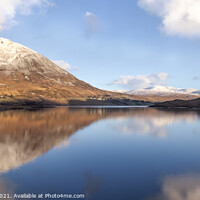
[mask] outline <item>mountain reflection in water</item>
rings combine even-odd
[[[95,108],[73,107],[57,107],[59,108],[34,111],[15,110],[0,112],[0,173],[5,174],[12,170],[32,161],[36,161],[39,156],[43,155],[54,147],[61,147],[69,144],[70,137],[79,130],[93,124],[96,129],[93,129],[92,140],[97,145],[99,139],[99,144],[105,144],[107,137],[114,137],[112,147],[106,146],[113,149],[113,156],[108,158],[113,159],[114,164],[117,160],[123,159],[122,163],[127,162],[129,156],[131,157],[135,155],[139,159],[140,153],[136,154],[134,148],[140,148],[140,146],[129,144],[131,137],[127,140],[121,139],[129,135],[138,136],[143,135],[151,137],[155,140],[155,138],[167,138],[169,131],[166,129],[174,124],[182,123],[189,124],[198,122],[200,119],[200,115],[199,111],[191,110],[166,110],[150,108]],[[200,180],[199,176],[191,176],[177,177],[173,176],[167,177],[166,173],[166,178],[163,183],[161,193],[152,199],[170,199],[179,200],[179,199],[190,200],[184,196],[177,189],[184,190],[187,195],[196,192],[189,199],[192,200],[193,197],[200,196],[199,192]],[[86,183],[83,189],[87,195],[93,199],[93,195],[98,192],[105,182],[104,177],[98,175],[94,175],[92,171],[86,169],[84,175]],[[0,193],[6,192],[9,188],[11,194],[15,187],[10,181],[0,177]],[[83,148],[90,148],[89,152],[101,152],[108,156],[109,151],[100,146],[91,145]],[[141,157],[138,161],[138,166],[141,159],[144,159],[143,163],[148,162],[153,165],[148,157],[146,160],[142,155],[146,156],[150,153],[155,154],[154,150],[147,150],[143,149],[141,152]],[[95,124],[98,120],[103,120],[101,124],[115,135],[110,136],[104,132],[102,127]],[[102,128],[102,139],[99,135],[97,140],[95,135],[99,128]],[[106,168],[108,161],[112,164],[112,160],[107,160],[104,156],[102,162]],[[94,170],[104,170],[99,168],[97,159],[96,165],[93,164]],[[90,155],[83,154],[87,162],[91,160]],[[120,157],[119,153],[126,152],[127,157]],[[119,144],[124,146],[124,150],[117,149]],[[129,145],[133,150],[125,152]],[[118,168],[113,166],[113,174]],[[191,184],[181,184],[184,180]],[[83,138],[86,136],[81,136],[82,132],[79,132],[79,137]],[[113,178],[113,186],[117,183]],[[120,143],[114,143],[115,140],[120,141]],[[78,155],[82,153],[77,149]],[[195,131],[195,125],[191,131]],[[140,144],[147,146],[144,142]],[[123,174],[117,173],[119,177]],[[125,165],[121,164],[120,169]],[[137,167],[137,162],[133,165]],[[107,126],[105,124],[110,120]],[[129,186],[134,183],[130,182]],[[119,195],[118,199],[122,199]],[[158,158],[163,160],[163,157]],[[167,145],[165,148],[168,149]]]
[[[8,111],[0,113],[0,159],[1,157],[0,166],[0,172],[5,172],[9,170],[20,166],[36,158],[49,150],[54,147],[65,141],[73,134],[78,130],[87,126],[91,123],[99,119],[106,117],[106,111],[101,109],[95,110],[79,109],[57,108],[53,109],[34,111]]]

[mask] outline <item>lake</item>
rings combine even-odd
[[[80,199],[99,200],[195,200],[200,199],[200,110],[191,110],[181,109],[171,110],[140,107],[57,107],[59,108],[34,111],[15,110],[0,112],[0,194],[5,194],[13,200],[15,195],[26,194],[36,194],[39,200],[38,194],[54,194],[59,195],[80,194]],[[81,198],[81,194],[85,194],[85,198]]]

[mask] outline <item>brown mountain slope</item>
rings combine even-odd
[[[68,72],[62,69],[45,57],[38,53],[24,46],[3,38],[0,38],[0,100],[13,100],[13,101],[21,99],[38,100],[43,99],[60,103],[66,103],[70,100],[74,100],[97,99],[104,99],[111,98],[134,99],[134,97],[130,95],[110,92],[110,91],[101,90],[94,87],[85,82],[78,79]]]
[[[146,94],[148,95],[143,96],[145,95],[133,95],[135,99],[144,100],[142,101],[156,102],[160,102],[171,101],[179,99],[182,100],[190,100],[195,99],[200,97],[200,95],[196,95],[184,94],[167,94],[163,96],[161,95],[150,95]]]

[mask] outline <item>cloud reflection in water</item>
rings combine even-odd
[[[161,192],[161,193],[156,196],[149,199],[150,200],[196,200],[200,199],[200,175],[198,174],[186,174],[182,175],[174,176],[169,176],[165,177],[162,185]]]
[[[140,110],[130,113],[132,114],[128,117],[120,118],[119,121],[118,125],[116,126],[117,130],[124,134],[130,134],[151,135],[157,137],[167,137],[167,134],[166,127],[175,123],[184,122],[189,123],[194,122],[200,119],[197,113],[195,112],[190,111],[186,112],[172,111],[171,112],[167,111],[152,109],[140,109]]]

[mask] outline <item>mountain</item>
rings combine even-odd
[[[141,95],[160,95],[177,94],[185,94],[196,95],[200,95],[200,90],[194,89],[186,89],[178,88],[163,86],[153,86],[155,87],[150,87],[142,89],[134,90],[127,92],[128,94]]]
[[[140,97],[145,97],[150,100],[150,101],[154,99],[154,101],[163,101],[179,99],[183,99],[187,100],[188,99],[194,99],[200,97],[200,90],[194,89],[186,89],[178,88],[163,86],[153,86],[155,87],[150,87],[142,89],[132,90],[125,93],[133,95]]]
[[[24,100],[49,101],[59,103],[65,103],[65,104],[70,102],[75,104],[88,99],[93,100],[109,100],[105,103],[112,104],[109,99],[134,99],[132,95],[116,93],[112,92],[98,89],[85,82],[78,79],[74,76],[68,72],[61,68],[44,56],[22,45],[0,37],[0,102],[6,102]]]
[[[152,91],[156,89],[144,89],[144,91],[131,91],[130,93],[122,93],[103,90],[96,88],[85,82],[78,79],[70,73],[61,68],[44,56],[22,45],[0,37],[0,109],[6,108],[17,108],[34,106],[39,107],[49,106],[52,104],[60,104],[77,105],[77,104],[86,105],[139,105],[151,102],[164,101],[178,99],[194,99],[200,96],[199,91],[195,90],[191,94],[181,93],[171,93],[167,92],[168,95],[164,95],[160,93],[155,93],[155,94],[144,92],[147,91]]]

